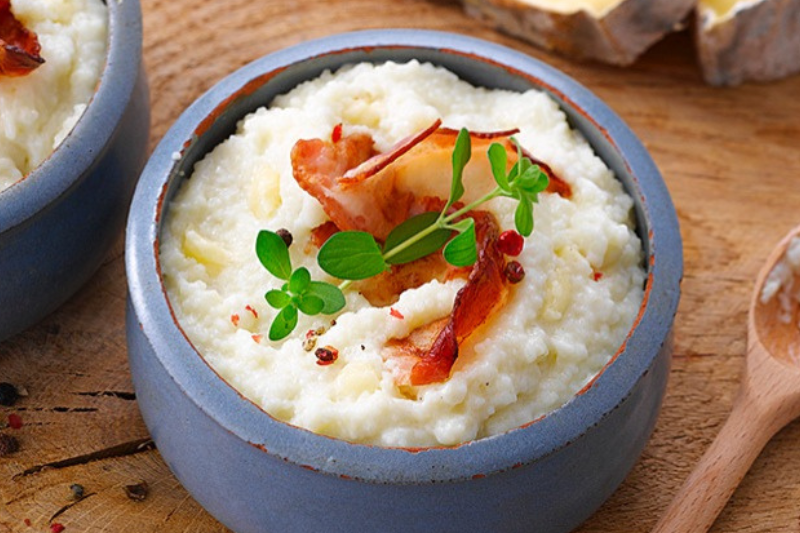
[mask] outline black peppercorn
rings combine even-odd
[[[85,493],[84,488],[82,485],[76,483],[69,486],[74,500],[80,500],[84,497]]]
[[[124,486],[124,490],[129,499],[136,501],[141,501],[145,500],[148,494],[149,490],[148,484],[144,481],[137,484],[129,485]]]
[[[3,381],[0,385],[0,405],[7,406],[11,406],[15,403],[19,396],[19,394],[15,386],[11,384]]]
[[[510,261],[505,268],[504,273],[508,281],[513,284],[519,283],[525,277],[525,273],[524,269],[520,263],[516,261]]]
[[[0,434],[0,458],[10,454],[14,453],[19,450],[19,442],[14,436],[2,433],[4,434]]]
[[[285,228],[281,228],[276,231],[276,233],[285,243],[287,247],[291,246],[293,241],[293,237],[291,233]]]

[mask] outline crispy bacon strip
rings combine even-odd
[[[470,214],[475,219],[479,256],[469,275],[467,282],[457,293],[452,311],[449,317],[431,323],[416,329],[407,337],[390,341],[386,347],[388,357],[397,357],[412,362],[408,375],[400,376],[400,380],[416,386],[439,382],[446,380],[458,356],[460,345],[497,310],[504,305],[508,294],[508,285],[504,277],[505,257],[498,250],[496,244],[500,231],[496,220],[489,212],[475,211]]]
[[[318,249],[334,234],[341,231],[333,221],[329,220],[312,229],[310,235],[310,241],[309,245],[317,248]],[[312,248],[306,248],[306,253],[310,253]]]
[[[382,171],[399,158],[436,132],[441,124],[441,120],[439,118],[427,128],[417,133],[407,137],[398,142],[389,151],[378,154],[357,167],[348,170],[339,180],[340,184],[352,185],[358,184]]]
[[[379,180],[376,175],[439,127],[439,120],[430,127],[397,143],[390,151],[383,153],[374,152],[372,136],[364,134],[355,134],[333,138],[330,142],[317,139],[298,141],[292,149],[291,156],[294,177],[300,186],[318,200],[327,214],[339,229],[367,231],[383,241],[392,229],[407,218],[413,195],[408,191],[401,191],[397,188],[394,173],[384,173]],[[353,176],[350,171],[357,168],[363,169]]]
[[[390,270],[368,279],[356,283],[352,286],[360,293],[375,307],[384,307],[392,305],[398,300],[400,295],[407,290],[418,287],[435,279],[442,281],[455,277],[456,269],[446,262],[441,252],[437,252],[408,263],[392,266]]]
[[[11,12],[10,0],[0,0],[0,76],[23,76],[31,72],[44,63],[44,59],[39,55],[41,48],[36,34],[26,28]]]

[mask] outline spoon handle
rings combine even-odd
[[[760,409],[749,394],[743,392],[737,397],[730,415],[720,432],[676,495],[665,513],[651,533],[704,533],[709,529],[763,448],[777,430],[769,421],[769,414]]]

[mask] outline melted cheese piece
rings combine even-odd
[[[738,11],[744,8],[760,2],[761,0],[700,0],[699,4],[706,18],[706,24],[713,25],[728,19],[734,15]]]
[[[597,18],[601,18],[625,0],[520,0],[524,3],[542,9],[563,14],[568,14],[575,13],[582,10],[587,12]]]

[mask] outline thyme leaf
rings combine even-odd
[[[325,242],[318,253],[317,260],[320,267],[329,274],[340,279],[349,280],[360,280],[375,276],[388,269],[389,265],[385,261],[380,247],[371,234],[361,231],[342,231],[334,234]]]

